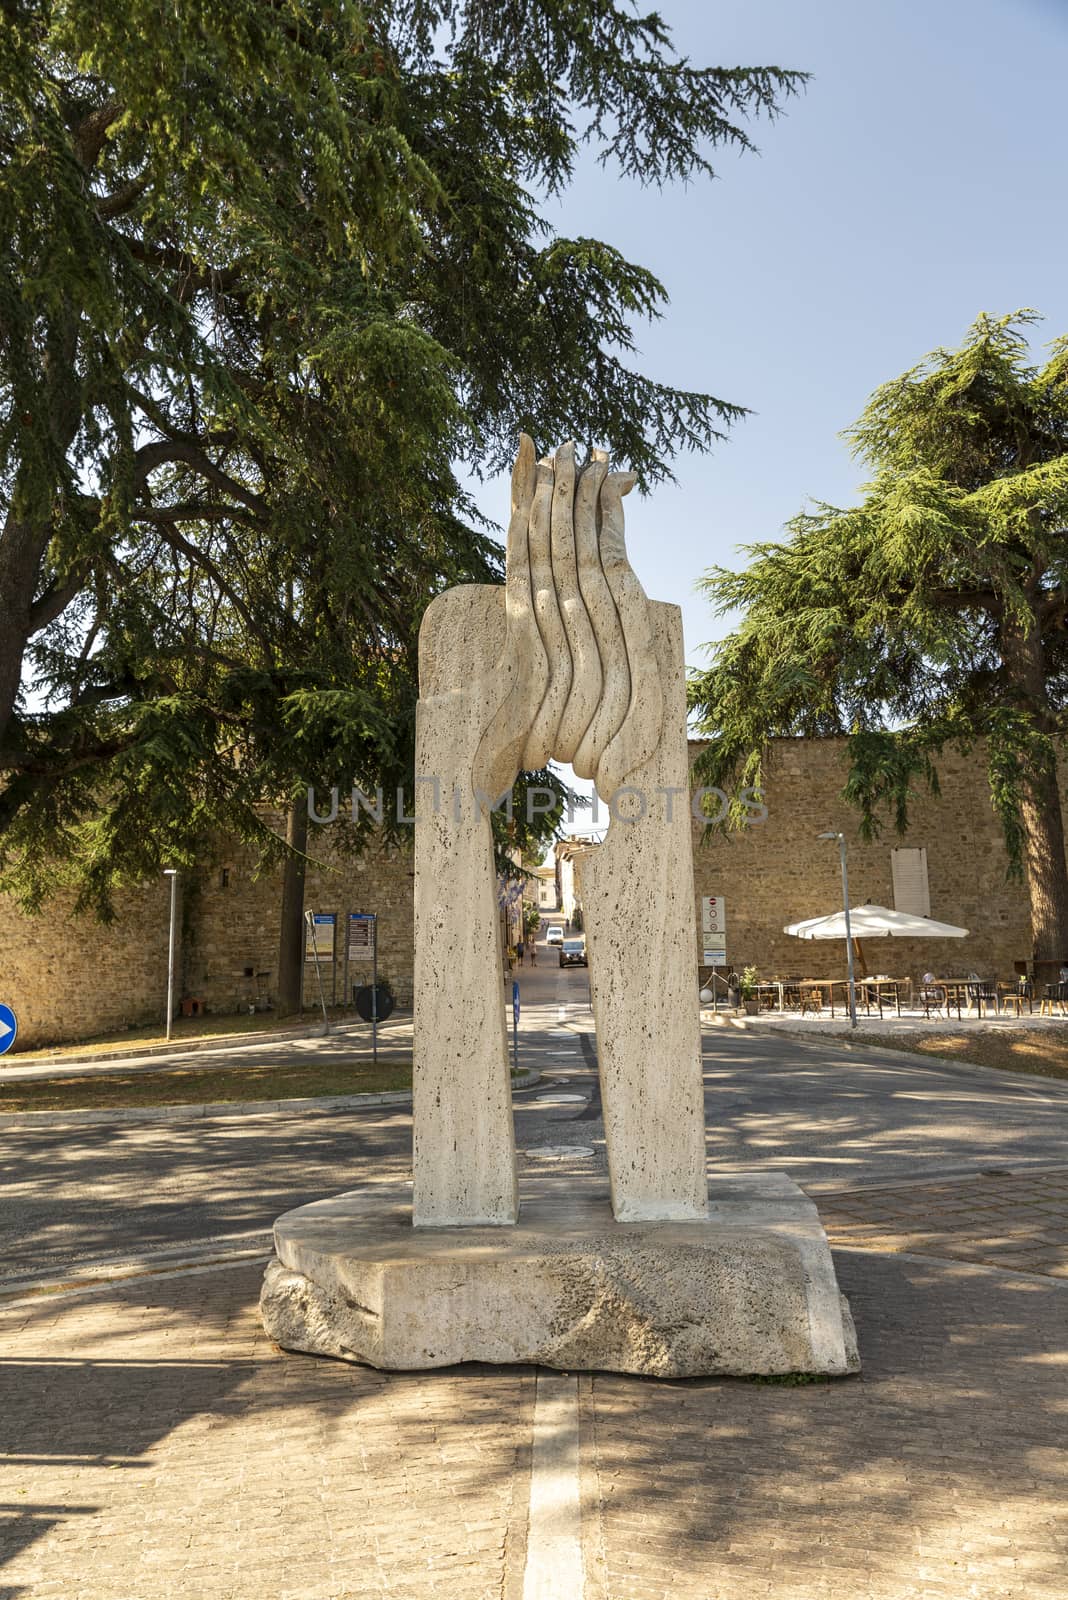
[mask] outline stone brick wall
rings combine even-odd
[[[90,917],[74,917],[68,899],[53,898],[36,917],[24,914],[9,898],[0,895],[0,997],[19,1015],[18,1047],[27,1048],[165,1020],[170,887],[162,880],[122,894],[117,922],[106,928]],[[246,849],[221,842],[215,863],[181,879],[176,994],[199,997],[210,1013],[223,1014],[273,1004],[276,992],[281,884],[280,867],[256,877],[254,856]],[[311,828],[305,902],[308,909],[337,914],[336,963],[323,968],[327,1002],[345,999],[345,927],[349,911],[375,911],[378,915],[379,978],[390,980],[400,1006],[411,1006],[413,973],[412,860],[410,849],[375,848],[357,860],[337,849],[332,828]],[[304,992],[309,1009],[318,1005],[314,965],[306,962]],[[350,983],[370,981],[370,963],[350,968]]]
[[[120,901],[118,921],[109,926],[73,914],[69,896],[55,897],[38,916],[26,916],[7,898],[0,895],[0,999],[15,1009],[20,1027],[15,1049],[67,1039],[75,1039],[154,1020],[163,1025],[165,1014],[170,889],[167,879],[126,893]]]
[[[1007,979],[1030,952],[1027,898],[1023,885],[1007,882],[1005,849],[990,806],[982,753],[944,758],[940,799],[918,790],[907,839],[888,829],[875,845],[860,843],[856,816],[839,797],[844,780],[844,741],[779,740],[771,746],[767,767],[767,821],[740,834],[703,843],[695,823],[695,895],[718,894],[727,900],[727,962],[738,969],[752,963],[763,975],[840,977],[845,961],[839,944],[797,941],[782,933],[783,924],[838,909],[841,903],[839,859],[834,843],[816,841],[818,832],[840,828],[847,837],[852,901],[894,905],[890,850],[901,844],[926,847],[932,917],[969,927],[969,938],[958,941],[870,941],[865,949],[868,970],[918,978],[927,969],[946,975],[971,971]],[[120,920],[110,929],[71,914],[69,902],[57,898],[31,918],[0,896],[0,999],[16,1008],[23,1047],[77,1038],[164,1018],[169,888],[164,880],[129,892],[120,900]],[[256,877],[251,854],[221,842],[216,860],[183,883],[178,993],[198,996],[214,1014],[272,1002],[276,993],[280,868]],[[348,911],[379,912],[379,975],[390,980],[402,1007],[413,1000],[412,851],[376,847],[357,860],[343,852],[333,828],[312,828],[305,903],[311,910],[337,913],[337,964],[324,974],[329,998],[345,998],[344,937]],[[314,968],[305,964],[305,1001],[310,1008],[317,1003]],[[369,981],[370,968],[352,969],[349,982]]]
[[[281,882],[280,868],[256,877],[254,856],[246,850],[221,848],[216,867],[199,875],[191,889],[183,943],[184,992],[202,999],[210,1011],[228,1012],[273,1000],[276,993]],[[309,838],[304,906],[314,912],[335,914],[335,961],[322,966],[327,1003],[340,1003],[346,998],[345,939],[349,912],[377,912],[379,980],[389,979],[399,1005],[411,1006],[414,958],[412,905],[413,865],[411,850],[376,846],[357,859],[336,848],[333,829],[312,826]],[[304,1001],[309,1008],[319,1004],[314,964],[305,962]],[[350,964],[349,997],[353,982],[370,982],[371,963]]]
[[[839,797],[845,778],[845,740],[780,740],[772,742],[766,765],[767,820],[729,837],[702,842],[700,824],[694,829],[695,895],[722,895],[726,900],[728,963],[739,971],[751,963],[763,976],[842,977],[845,951],[837,942],[802,941],[782,933],[783,925],[842,908],[840,855],[834,842],[816,840],[819,832],[841,829],[846,839],[851,902],[894,906],[890,850],[901,845],[926,848],[932,918],[969,928],[969,937],[961,940],[872,940],[863,946],[868,971],[917,978],[927,969],[945,977],[970,972],[1011,981],[1015,962],[1031,956],[1027,894],[1023,883],[1006,881],[1007,860],[999,825],[991,809],[982,751],[967,758],[949,753],[940,764],[941,798],[934,799],[920,786],[910,807],[910,832],[901,838],[889,823],[877,843],[860,841],[857,813]]]

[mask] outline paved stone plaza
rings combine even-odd
[[[147,1280],[0,1311],[3,1358],[3,1600],[162,1600],[169,1595],[228,1600],[343,1600],[366,1596],[521,1600],[524,1588],[534,1369],[470,1367],[432,1374],[397,1375],[278,1353],[263,1334],[256,1311],[260,1267],[246,1265]],[[573,1378],[580,1417],[581,1501],[587,1600],[747,1600],[751,1595],[1012,1600],[1068,1594],[1063,1437],[1068,1379],[1063,1347],[1068,1288],[1063,1282],[974,1265],[842,1251],[836,1261],[856,1316],[866,1366],[860,1379],[795,1387],[733,1380],[666,1383],[604,1375]]]
[[[0,1130],[5,1177],[8,1299],[0,1304],[0,1500],[4,1507],[0,1600],[299,1600],[442,1596],[457,1600],[749,1600],[809,1600],[1063,1600],[1068,1594],[1064,1421],[1068,1408],[1068,1092],[1060,1085],[907,1058],[872,1058],[768,1036],[713,1034],[704,1040],[710,1169],[765,1167],[788,1172],[818,1201],[855,1318],[864,1366],[859,1379],[802,1384],[570,1375],[539,1434],[542,1375],[535,1368],[474,1366],[403,1375],[280,1353],[264,1335],[256,1307],[271,1218],[291,1203],[404,1170],[410,1122],[403,1107],[158,1127]],[[521,1058],[543,1070],[542,1084],[516,1101],[522,1171],[603,1171],[603,1139],[582,973],[526,972]],[[545,1534],[545,1505],[561,1507],[578,1569]],[[135,1279],[108,1282],[137,1239],[150,1250]],[[165,1271],[198,1247],[204,1256],[233,1253],[208,1269]],[[44,1294],[46,1283],[97,1275],[94,1287]]]

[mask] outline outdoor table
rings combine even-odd
[[[996,1011],[1000,1011],[996,988],[989,995],[983,992],[986,987],[986,980],[935,977],[930,984],[945,989],[947,996],[947,1005],[953,1005],[957,1011],[958,1020],[962,1020],[962,1004],[965,1009],[975,1006],[977,1019],[981,1018],[981,1007],[983,1002],[993,998]]]
[[[828,1002],[832,1020],[835,1014],[834,990],[837,985],[844,988],[848,996],[848,981],[844,979],[803,979],[790,986],[799,989],[816,989],[822,993],[827,990]]]
[[[911,994],[911,980],[905,979],[884,978],[876,979],[864,977],[856,980],[855,985],[859,1001],[863,989],[863,998],[866,1014],[870,1015],[873,993],[880,1018],[883,1016],[883,990],[889,990],[895,1003],[897,1016],[901,1016],[901,989],[908,984]]]

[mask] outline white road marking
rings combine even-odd
[[[581,1535],[578,1384],[575,1376],[539,1371],[536,1380],[528,1536],[522,1600],[581,1600],[585,1590]]]

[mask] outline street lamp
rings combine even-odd
[[[169,1042],[172,1032],[175,947],[176,939],[176,903],[177,869],[165,869],[163,874],[171,879],[169,933],[167,1001],[165,1036]]]
[[[852,1027],[857,1028],[856,996],[853,947],[852,939],[845,837],[841,831],[827,831],[816,835],[819,840],[837,840],[839,847],[840,855],[847,954],[847,961],[850,1017]]]

